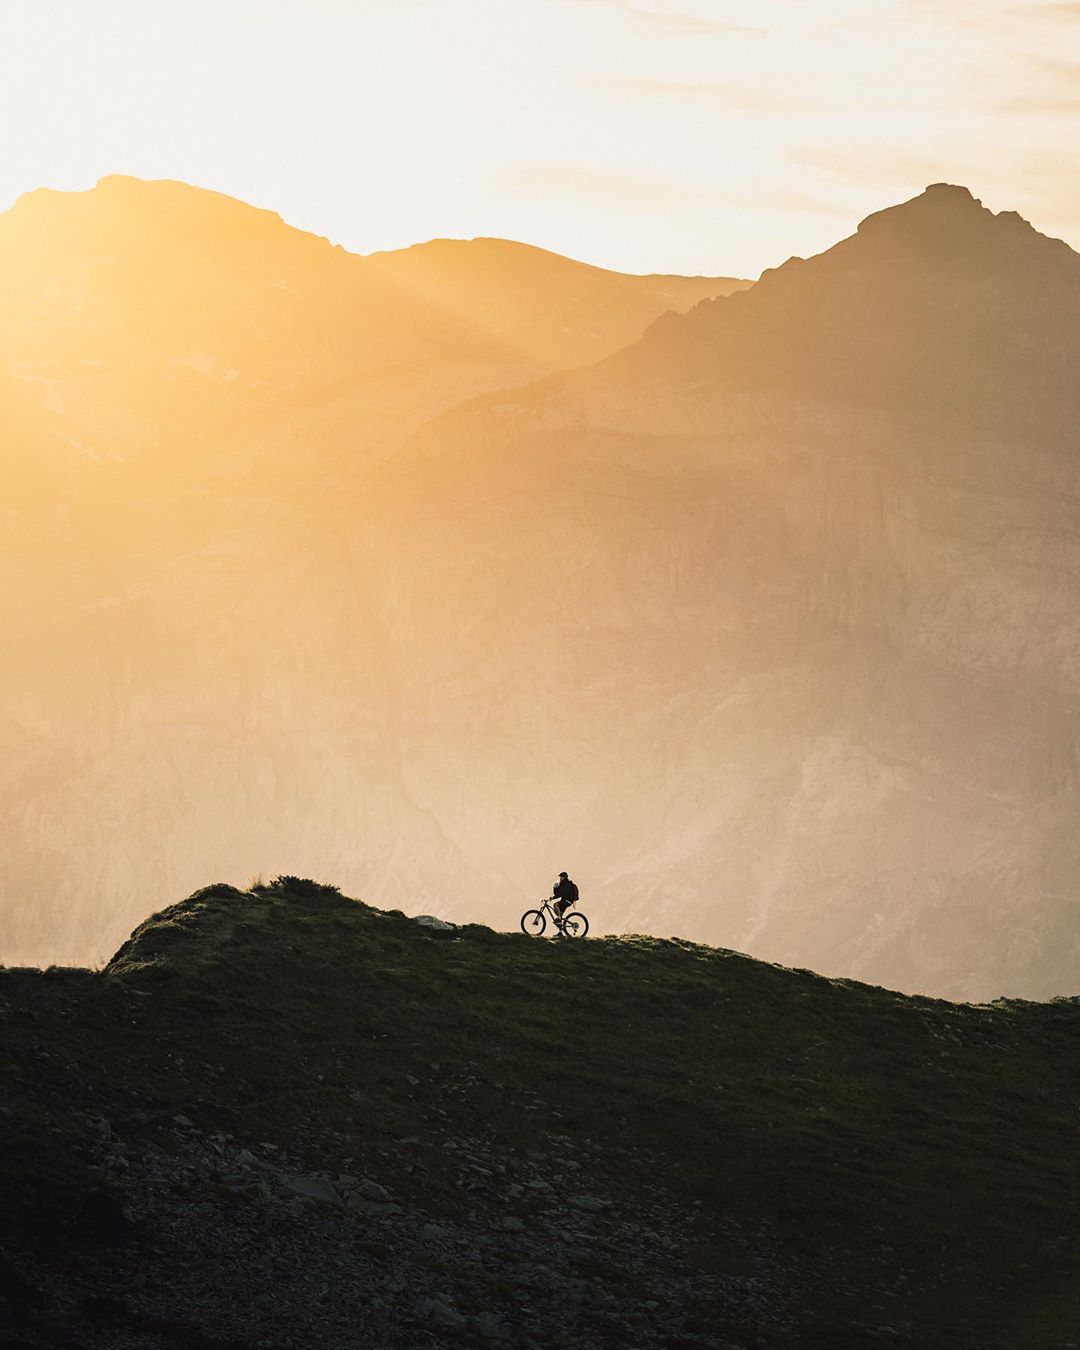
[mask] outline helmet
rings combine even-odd
[[[564,871],[559,873],[560,879],[568,879],[568,874]]]

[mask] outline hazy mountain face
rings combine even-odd
[[[0,218],[0,366],[6,387],[7,453],[22,472],[72,477],[86,460],[169,471],[207,455],[216,462],[249,451],[260,458],[346,455],[350,466],[395,447],[404,431],[475,393],[602,358],[638,337],[659,313],[747,285],[730,279],[621,276],[504,240],[438,241],[397,252],[360,258],[234,199],[168,182],[146,183],[116,176],[87,193],[33,192]]]
[[[749,290],[643,324],[707,282],[613,277],[522,247],[478,240],[356,259],[236,203],[181,188],[111,180],[84,197],[33,196],[0,222],[5,272],[5,457],[14,487],[5,508],[3,622],[15,641],[3,675],[2,870],[9,960],[102,955],[149,908],[214,876],[242,881],[255,871],[324,875],[380,903],[509,925],[563,867],[576,876],[595,927],[679,933],[823,971],[969,997],[1071,990],[1078,979],[1075,713],[1079,687],[1076,428],[1080,368],[1080,258],[1011,215],[992,216],[961,189],[942,187],[875,217],[823,256],[786,263]],[[504,393],[500,389],[614,352],[607,360]]]
[[[411,568],[395,649],[415,782],[449,836],[498,861],[509,877],[555,855],[580,868],[593,909],[611,926],[673,931],[836,973],[964,996],[1062,993],[1080,977],[1075,725],[1080,684],[1077,421],[1080,386],[1080,257],[1011,215],[993,217],[960,188],[934,187],[914,202],[881,214],[823,257],[778,268],[750,291],[656,323],[642,342],[598,367],[488,401],[430,427],[387,483],[383,506],[397,554]],[[469,791],[441,775],[447,758],[469,766]],[[480,823],[476,799],[499,805]]]
[[[215,876],[241,876],[276,866],[342,876],[389,900],[425,897],[428,880],[460,873],[460,855],[437,819],[413,802],[403,772],[396,682],[385,617],[399,599],[382,589],[395,557],[372,564],[367,507],[374,470],[413,428],[470,396],[605,356],[634,339],[663,310],[746,285],[725,279],[618,276],[507,241],[437,242],[360,259],[236,201],[176,184],[109,179],[87,194],[33,193],[0,219],[0,460],[6,480],[0,537],[0,621],[8,638],[0,681],[0,959],[42,962],[102,956],[163,895]]]

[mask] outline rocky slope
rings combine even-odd
[[[4,1055],[0,1068],[0,1316],[10,1347],[75,1350],[251,1347],[636,1346],[712,1350],[817,1346],[1060,1350],[1075,1338],[1080,1197],[1073,1160],[1078,1077],[1075,1002],[961,1007],[764,965],[731,952],[645,938],[550,943],[478,928],[433,929],[291,878],[247,892],[214,886],[146,921],[103,972],[0,970]]]

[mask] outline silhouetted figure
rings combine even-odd
[[[559,874],[559,879],[554,888],[552,898],[556,902],[554,906],[558,919],[561,920],[566,909],[575,904],[579,897],[578,887],[568,876],[565,871]]]

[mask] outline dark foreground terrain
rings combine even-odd
[[[151,1348],[520,1346],[525,1347],[999,1347],[1023,1350],[1080,1345],[1080,1003],[953,1005],[761,964],[730,952],[641,937],[548,943],[472,927],[443,932],[344,898],[332,889],[287,879],[247,892],[214,886],[144,923],[105,970],[0,971],[0,1159],[0,1345]]]

